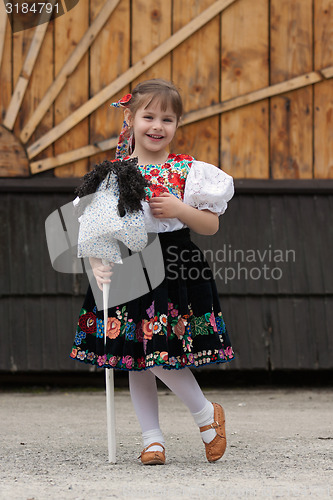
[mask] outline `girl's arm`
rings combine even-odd
[[[199,234],[206,235],[213,235],[219,230],[219,222],[218,215],[206,209],[204,210],[200,210],[184,203],[175,196],[170,193],[162,193],[159,197],[155,197],[150,199],[149,203],[153,216],[157,218],[177,218],[185,224],[191,229]]]

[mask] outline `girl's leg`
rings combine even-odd
[[[208,401],[204,395],[198,383],[190,369],[188,367],[178,370],[167,370],[160,366],[155,366],[149,369],[155,375],[173,392],[178,396],[189,409],[196,423],[199,427],[211,424],[214,422],[214,408],[211,402]],[[213,440],[216,435],[215,429],[210,429],[201,433],[201,436],[204,442],[208,443]]]
[[[165,443],[159,424],[158,411],[158,399],[156,381],[155,375],[149,369],[141,372],[135,371],[129,371],[129,385],[131,397],[136,414],[142,431],[143,443],[144,448],[154,442],[158,442],[164,445]],[[148,451],[162,451],[162,448],[158,446],[152,446]]]

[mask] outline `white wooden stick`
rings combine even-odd
[[[108,455],[109,463],[116,464],[116,449],[115,416],[114,391],[114,385],[113,368],[105,368],[106,399],[107,415],[107,425],[108,447]],[[110,285],[109,283],[103,283],[103,298],[104,320],[104,346],[106,346],[106,336],[108,317],[108,301]],[[109,264],[103,260],[103,264],[106,265]]]

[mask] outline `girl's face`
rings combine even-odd
[[[169,144],[172,140],[176,132],[178,121],[176,115],[169,104],[165,111],[162,110],[158,99],[154,99],[149,105],[143,104],[137,111],[133,118],[129,110],[126,117],[129,124],[133,129],[135,140],[135,149],[142,153],[150,153],[154,154],[166,149]]]

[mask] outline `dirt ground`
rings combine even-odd
[[[206,398],[223,404],[226,413],[228,446],[225,456],[213,465],[207,462],[199,433],[188,411],[172,393],[162,389],[159,393],[161,427],[165,434],[167,463],[163,466],[143,466],[137,458],[142,448],[139,426],[134,413],[128,390],[116,390],[117,450],[117,464],[108,464],[107,453],[105,396],[102,390],[77,390],[0,392],[0,438],[1,442],[0,499],[13,500],[75,499],[80,500],[129,499],[211,499],[276,498],[280,499],[303,498],[326,500],[333,497],[333,463],[332,442],[333,389],[266,389],[205,390]]]

